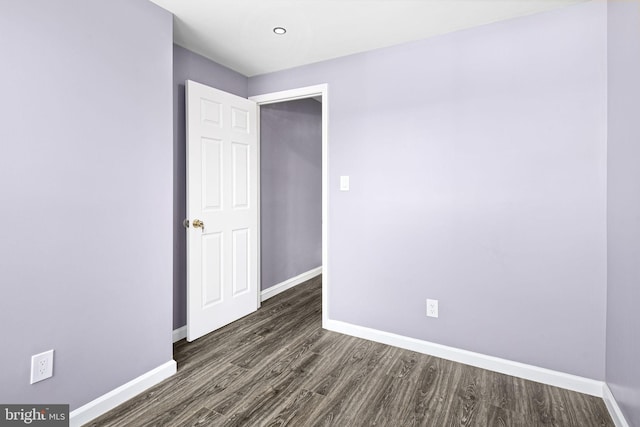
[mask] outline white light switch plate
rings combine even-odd
[[[340,176],[340,191],[349,191],[350,187],[350,180],[349,176]]]

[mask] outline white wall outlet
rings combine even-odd
[[[54,350],[51,350],[31,356],[31,379],[30,383],[33,384],[48,378],[52,377],[53,373],[53,356]]]
[[[426,313],[427,317],[433,317],[437,318],[438,316],[438,300],[431,299],[427,299],[426,302]]]
[[[348,176],[340,176],[340,191],[349,191],[350,187],[350,177]]]

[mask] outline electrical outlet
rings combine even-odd
[[[31,379],[30,383],[33,384],[48,378],[52,377],[53,373],[53,356],[54,350],[50,350],[36,355],[31,356]]]
[[[437,318],[438,316],[438,300],[431,299],[427,299],[426,302],[426,308],[427,306],[426,313],[427,317],[433,317]]]

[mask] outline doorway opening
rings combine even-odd
[[[269,287],[260,293],[258,304],[263,300],[303,281],[308,275],[312,277],[321,271],[322,277],[322,324],[324,328],[329,318],[328,295],[329,289],[328,260],[328,122],[328,84],[307,87],[255,96],[248,99],[255,101],[258,107],[258,122],[261,127],[262,107],[266,110],[273,111],[274,104],[283,104],[291,101],[310,100],[315,103],[320,102],[321,122],[321,217],[321,266],[279,283],[272,283],[278,275],[285,274],[286,268],[281,268],[280,271],[265,270],[262,266],[263,260],[269,260],[271,254],[261,253],[262,242],[258,243],[259,250],[258,263],[260,267],[258,281],[261,288],[265,285]],[[263,213],[260,211],[258,228],[260,237],[265,233],[267,224],[262,224]],[[259,136],[259,158],[264,159],[262,151],[262,140]],[[262,168],[268,165],[263,165],[261,160],[259,167],[259,176],[262,176]],[[259,194],[260,196],[263,182],[259,181]],[[261,199],[258,204],[262,210],[263,200]],[[265,181],[265,185],[273,184]],[[281,222],[287,218],[279,218]],[[259,135],[263,134],[259,128]]]

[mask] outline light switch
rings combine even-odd
[[[340,191],[349,191],[349,187],[350,185],[349,180],[349,176],[340,176]]]

